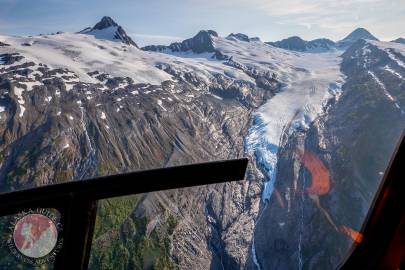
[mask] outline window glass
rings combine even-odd
[[[89,269],[103,269],[103,267],[110,266],[116,269],[175,269],[175,264],[171,258],[171,238],[176,227],[178,220],[177,215],[171,213],[153,200],[160,193],[150,193],[103,200],[100,200],[98,204],[98,211],[92,245]],[[144,208],[153,206],[154,210]]]
[[[389,5],[383,1],[274,1],[255,0],[177,1],[32,1],[1,1],[0,21],[0,193],[139,170],[248,156],[250,160],[246,181],[191,189],[154,193],[101,201],[94,235],[96,247],[92,252],[91,267],[105,269],[163,267],[186,269],[224,268],[229,269],[333,269],[339,265],[354,245],[362,241],[362,227],[392,155],[405,127],[405,63],[404,0],[393,0]],[[4,263],[11,264],[11,259],[5,256]],[[13,217],[3,217],[4,223]]]

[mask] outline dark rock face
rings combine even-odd
[[[117,27],[118,25],[111,17],[105,16],[93,27],[93,29],[102,30],[109,27]]]
[[[204,31],[206,30],[201,30],[197,35],[190,39],[184,40],[183,42],[179,43],[174,43],[169,46],[172,51],[191,51],[196,53],[213,52],[215,51],[213,37],[217,37],[219,35],[214,31],[210,30]]]
[[[219,36],[216,32],[211,30],[202,30],[195,36],[193,38],[187,39],[181,42],[177,42],[173,43],[168,46],[156,45],[147,46],[142,48],[142,50],[149,51],[156,51],[161,52],[165,50],[169,50],[173,52],[184,52],[191,51],[195,53],[214,52],[216,51],[214,44],[214,38]]]
[[[138,47],[136,43],[129,37],[121,26],[119,26],[114,36],[115,39],[118,39],[122,41],[123,43],[137,47]]]
[[[341,48],[347,48],[356,42],[361,39],[370,40],[379,40],[374,36],[367,30],[363,28],[358,28],[356,29],[343,39],[336,43]]]
[[[13,53],[9,54],[1,54],[0,57],[1,62],[3,62],[3,64],[8,65],[14,64],[14,63],[19,61],[23,59],[24,59],[24,57],[16,53]]]
[[[146,51],[163,52],[168,49],[168,46],[160,45],[150,45],[140,48],[145,51]]]
[[[281,149],[278,154],[277,181],[275,187],[280,196],[272,196],[261,216],[255,230],[255,243],[258,262],[262,269],[335,269],[345,257],[346,253],[353,244],[353,240],[342,232],[341,226],[347,226],[359,232],[381,181],[382,175],[389,161],[397,143],[405,127],[405,115],[402,109],[405,105],[405,97],[404,70],[383,50],[364,40],[359,40],[343,54],[342,70],[347,77],[341,97],[336,101],[330,103],[326,110],[326,114],[315,121],[307,132],[298,131],[291,136],[284,136]],[[312,177],[310,171],[301,163],[296,153],[299,148],[315,154],[330,172],[330,191],[326,194],[315,197],[304,191],[311,185]],[[255,269],[254,262],[250,261],[250,268]],[[398,73],[387,70],[386,66]]]
[[[290,50],[303,52],[310,51],[316,52],[329,51],[335,49],[335,44],[336,43],[331,40],[327,39],[317,39],[309,41],[306,41],[297,36],[295,36],[275,42],[267,42],[267,44],[277,47]]]

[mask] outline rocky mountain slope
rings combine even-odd
[[[341,69],[346,77],[340,97],[325,107],[325,112],[313,122],[307,130],[295,130],[292,135],[283,135],[280,149],[278,153],[277,174],[274,191],[256,225],[254,237],[256,260],[251,262],[252,268],[269,269],[327,269],[334,268],[342,262],[351,246],[361,239],[360,230],[379,185],[384,171],[405,126],[405,115],[403,109],[405,105],[404,57],[405,47],[391,43],[359,40],[342,55]]]
[[[209,269],[335,268],[353,241],[353,235],[360,227],[398,133],[403,129],[404,46],[400,44],[365,40],[364,31],[349,36],[345,42],[355,42],[344,52],[340,46],[317,53],[307,53],[309,44],[305,43],[305,52],[290,51],[270,45],[240,33],[222,37],[212,30],[202,30],[195,37],[167,46],[148,46],[140,49],[110,17],[104,17],[99,23],[78,33],[66,33],[28,37],[0,36],[0,192],[129,171],[196,162],[247,156],[251,159],[247,181],[132,196],[100,202],[90,269]],[[313,164],[322,171],[316,175],[326,176],[330,182],[316,185]],[[7,267],[11,260],[0,247],[0,267]],[[394,119],[395,130],[381,124],[385,119]],[[367,157],[370,150],[380,153],[372,158]],[[387,137],[381,133],[389,129]],[[372,139],[369,134],[380,134]]]

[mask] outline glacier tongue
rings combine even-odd
[[[306,130],[312,122],[321,114],[326,103],[331,98],[338,97],[344,80],[344,76],[340,71],[340,59],[338,51],[333,53],[316,54],[297,54],[295,59],[293,58],[289,59],[288,64],[296,68],[296,72],[292,74],[286,81],[286,85],[283,90],[261,107],[255,115],[255,121],[246,139],[246,146],[249,153],[254,154],[262,169],[266,171],[267,181],[263,194],[263,202],[271,195],[276,176],[277,153],[280,141],[282,138],[283,134],[290,134],[295,130],[299,129]]]
[[[246,151],[250,154],[255,156],[258,165],[265,174],[265,182],[262,194],[262,200],[264,207],[262,211],[266,211],[266,205],[272,194],[277,177],[276,173],[277,169],[277,154],[283,135],[290,135],[296,130],[307,130],[309,126],[317,117],[323,113],[328,100],[332,98],[338,98],[340,94],[344,79],[344,75],[340,71],[340,62],[341,64],[340,52],[332,52],[334,53],[312,54],[296,54],[296,57],[291,57],[287,59],[287,64],[293,67],[297,70],[288,77],[284,77],[286,86],[256,112],[254,124],[250,129],[247,137],[245,141]],[[260,268],[259,259],[255,257],[255,264],[258,269]],[[252,253],[256,255],[256,247],[252,243]]]

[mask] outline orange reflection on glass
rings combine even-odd
[[[363,235],[360,233],[346,226],[342,225],[339,227],[339,231],[344,234],[348,236],[353,239],[354,242],[359,243],[363,240]]]
[[[298,149],[298,156],[301,161],[311,174],[312,178],[311,184],[306,190],[309,194],[318,195],[324,195],[328,193],[330,189],[330,175],[329,171],[324,164],[321,159],[311,152],[305,151]]]

